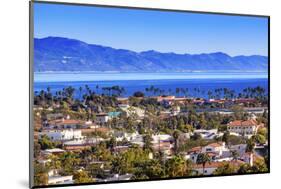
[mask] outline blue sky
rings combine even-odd
[[[36,38],[41,38],[51,36],[56,36],[77,39],[92,44],[96,44],[118,48],[133,50],[139,52],[141,51],[152,50],[163,52],[188,53],[192,54],[218,52],[225,52],[232,56],[241,55],[267,55],[268,43],[267,18],[257,17],[233,16],[206,14],[187,13],[138,10],[115,8],[106,8],[83,6],[53,4],[35,3],[34,10],[34,34]]]

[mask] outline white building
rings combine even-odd
[[[229,147],[230,151],[236,151],[239,155],[243,155],[246,151],[247,144],[238,144],[236,145],[232,145]]]
[[[206,153],[207,154],[211,157],[213,161],[220,159],[221,158],[226,158],[224,157],[223,157],[223,153],[229,150],[225,147],[225,143],[224,142],[221,142],[217,143],[212,143],[202,147],[201,146],[195,147],[189,150],[186,155],[185,158],[190,160],[194,163],[198,162],[197,161],[198,154],[202,153]]]
[[[152,139],[153,139],[152,143],[158,143],[160,141],[173,141],[173,137],[171,135],[165,134],[159,134],[157,135],[152,135]]]
[[[102,182],[115,181],[130,180],[133,175],[128,173],[127,174],[123,174],[123,175],[116,174],[111,177],[109,177],[105,179],[98,179],[97,182]]]
[[[74,182],[73,177],[72,175],[68,176],[63,176],[59,175],[57,170],[52,170],[48,172],[48,185],[61,184],[73,184]]]
[[[100,114],[96,114],[96,122],[102,124],[107,123],[109,120],[109,115],[106,113],[98,113]]]
[[[232,161],[218,162],[214,162],[206,163],[204,169],[202,164],[194,164],[193,166],[193,170],[196,175],[212,175],[218,167],[222,166],[227,163],[231,164],[232,166],[236,166],[238,167],[244,163],[244,162],[238,160],[236,161]]]
[[[63,142],[63,145],[66,146],[77,146],[88,145],[92,145],[100,143],[101,141],[105,141],[106,140],[100,137],[93,137],[91,138],[83,138],[67,141]]]
[[[203,147],[202,148],[201,153],[213,153],[219,155],[217,156],[221,156],[223,152],[224,151],[226,150],[225,145],[225,143],[223,142],[219,142],[221,143],[212,143]]]
[[[121,131],[116,131],[112,134],[115,136],[116,140],[117,141],[121,141],[126,140],[130,142],[134,140],[138,137],[141,137],[141,135],[139,135],[139,134],[135,132],[133,133],[129,133]]]
[[[119,104],[118,107],[122,109],[127,109],[131,106],[128,104]]]
[[[206,162],[205,167],[203,170],[203,165],[201,164],[195,164],[193,168],[193,171],[196,173],[194,174],[201,175],[209,175],[213,174],[215,170],[219,167],[220,164],[221,166],[221,162],[209,162],[211,163],[207,163]]]
[[[62,118],[62,119],[53,120],[48,122],[48,128],[53,129],[76,129],[81,127],[85,124],[83,122],[79,120],[75,120],[69,119],[69,117],[66,119]]]
[[[45,135],[53,141],[63,141],[68,140],[79,139],[83,138],[81,130],[65,129],[61,130],[47,130],[40,133],[40,137],[43,137],[41,136]]]
[[[181,110],[180,106],[174,106],[176,107],[172,107],[171,114],[171,115],[175,116],[179,114]]]
[[[254,158],[254,154],[252,153],[244,153],[240,158],[241,160],[247,163],[251,166],[253,166]]]
[[[58,148],[54,148],[52,149],[47,149],[42,152],[44,155],[56,154],[60,154],[65,152],[65,150]]]
[[[256,134],[258,129],[258,128],[263,126],[263,124],[258,124],[256,120],[250,119],[252,120],[241,121],[243,120],[238,120],[231,122],[227,125],[227,128],[230,133],[234,133],[245,136],[251,136]]]
[[[210,140],[215,138],[216,137],[222,136],[224,134],[222,133],[218,133],[218,130],[216,129],[206,130],[202,129],[198,129],[194,131],[194,133],[199,134],[203,139]]]

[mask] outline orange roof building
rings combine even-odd
[[[259,127],[263,127],[265,125],[263,124],[259,124],[256,120],[252,119],[244,121],[242,120],[237,120],[230,122],[227,126],[228,131],[231,133],[235,133],[241,135],[250,136],[255,135]]]

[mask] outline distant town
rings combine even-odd
[[[102,92],[98,92],[99,87],[92,88],[85,86],[77,89],[70,86],[54,93],[51,88],[34,93],[33,119],[34,131],[34,182],[36,186],[80,183],[113,182],[132,180],[143,180],[168,178],[256,173],[268,172],[268,95],[265,89],[261,87],[248,87],[237,95],[227,89],[217,88],[213,92],[208,92],[208,97],[204,98],[189,96],[184,92],[174,96],[167,92],[157,89],[160,93],[153,93],[157,90],[152,86],[146,89],[146,93],[136,90],[133,95],[128,97],[123,96],[124,89],[119,86],[109,87]]]

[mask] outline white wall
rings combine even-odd
[[[214,168],[205,168],[204,171],[204,175],[209,175],[214,174],[212,173],[216,170],[215,166]],[[203,168],[199,168],[195,170],[198,171],[198,174],[201,175],[203,174]]]
[[[82,138],[82,134],[81,130],[77,130],[70,129],[66,130],[59,130],[49,131],[45,131],[40,134],[40,136],[47,135],[51,140],[56,141],[69,140]]]
[[[0,19],[1,27],[0,31],[1,63],[0,75],[1,89],[0,95],[1,103],[1,133],[7,133],[0,136],[1,150],[6,154],[0,156],[1,168],[0,178],[1,182],[1,188],[28,188],[28,119],[28,108],[29,104],[28,99],[29,84],[28,77],[29,72],[28,53],[28,15],[29,13],[27,0],[8,0],[1,1],[0,12]],[[279,115],[281,90],[279,81],[281,76],[280,72],[281,68],[280,49],[281,21],[280,1],[276,0],[170,0],[75,0],[75,2],[102,3],[116,5],[136,6],[191,10],[212,11],[240,13],[255,14],[266,14],[271,15],[271,84],[272,88],[271,92],[272,108],[271,133],[272,149],[271,157],[272,165],[271,174],[265,175],[261,175],[209,178],[164,181],[158,182],[141,182],[135,183],[102,185],[96,186],[94,188],[98,189],[108,189],[151,188],[153,183],[153,188],[159,188],[164,189],[188,187],[189,188],[225,188],[234,189],[242,187],[245,188],[267,188],[271,185],[276,185],[280,176],[279,171],[281,168],[280,159],[281,153],[279,145],[281,144],[279,134],[281,131]],[[77,187],[78,188],[91,188],[94,186]]]

